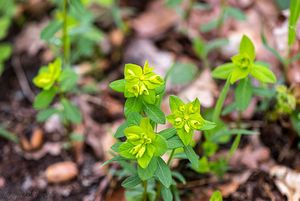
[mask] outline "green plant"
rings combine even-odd
[[[295,54],[293,54],[291,50],[296,40],[296,29],[300,14],[300,2],[296,0],[292,0],[289,2],[290,12],[289,22],[288,29],[288,36],[287,41],[288,51],[285,55],[281,55],[276,49],[270,46],[263,32],[261,33],[261,37],[264,45],[267,50],[269,51],[280,61],[284,68],[285,78],[287,77],[287,68],[288,70],[290,64],[300,59],[300,55],[299,53]]]
[[[160,106],[162,98],[165,92],[165,81],[150,68],[147,61],[142,68],[135,64],[126,64],[124,71],[124,79],[118,80],[111,83],[110,86],[115,91],[124,93],[126,100],[124,112],[126,117],[126,121],[119,128],[116,132],[115,137],[119,140],[112,148],[115,153],[115,157],[108,162],[118,161],[120,165],[125,169],[127,177],[121,185],[127,189],[126,196],[128,200],[158,200],[161,196],[165,200],[178,200],[178,191],[176,187],[176,180],[186,182],[180,173],[171,170],[169,166],[173,158],[177,157],[177,154],[184,155],[180,157],[188,159],[193,167],[198,168],[198,157],[192,147],[192,140],[195,130],[208,130],[215,127],[215,123],[205,120],[200,114],[200,103],[198,99],[188,103],[185,103],[176,96],[170,96],[170,100],[169,104],[172,112],[166,119],[174,126],[158,132],[157,127],[158,124],[165,124],[165,115]],[[161,156],[169,152],[169,158],[166,163]]]
[[[255,134],[255,132],[244,129],[241,123],[241,113],[247,109],[249,105],[253,95],[257,93],[258,89],[251,84],[250,75],[252,76],[262,83],[276,83],[276,76],[261,62],[255,62],[255,48],[252,42],[247,36],[243,36],[240,44],[239,53],[232,57],[232,62],[223,64],[219,66],[212,72],[212,76],[215,78],[226,80],[226,82],[218,98],[215,108],[211,113],[212,121],[217,124],[216,128],[205,132],[205,140],[201,147],[204,154],[199,160],[200,168],[197,170],[202,173],[211,171],[220,176],[228,169],[227,164],[228,160],[237,148],[242,134],[246,135]],[[230,138],[233,134],[237,134],[229,152],[227,158],[221,158],[216,161],[209,161],[208,158],[213,155],[218,149],[218,144],[228,142]],[[238,118],[235,128],[231,129],[220,119],[221,114],[233,112],[234,110],[238,110]],[[227,95],[231,85],[238,81],[240,81],[235,89],[235,101],[227,107],[223,109],[223,106]]]
[[[13,16],[15,12],[15,6],[14,1],[12,1],[0,0],[0,41],[6,37],[8,32],[8,30],[11,24]],[[0,42],[0,53],[1,51],[0,60],[0,75],[1,75],[4,69],[4,64],[7,59],[9,59],[12,52],[12,45],[6,42]]]
[[[86,2],[82,0],[76,0],[68,1],[68,12],[65,16],[63,12],[64,5],[64,1],[54,0],[54,2],[57,7],[53,14],[54,19],[50,21],[48,25],[42,30],[41,35],[41,39],[46,40],[58,57],[60,55],[61,45],[72,46],[72,56],[68,51],[66,56],[70,62],[75,63],[83,59],[90,59],[100,54],[99,49],[97,45],[100,43],[103,38],[103,34],[101,30],[94,25],[95,21],[95,16],[85,6],[90,2]],[[71,49],[68,47],[63,48],[66,50]],[[67,26],[68,32],[65,31]],[[68,36],[65,35],[67,32]]]
[[[71,134],[72,124],[78,124],[82,121],[80,110],[70,101],[68,97],[73,94],[76,93],[77,87],[78,76],[71,67],[69,57],[70,59],[70,50],[68,22],[67,16],[68,10],[68,1],[64,0],[63,3],[62,19],[63,27],[61,38],[62,43],[61,44],[63,52],[62,51],[63,57],[61,58],[57,58],[51,63],[46,66],[41,67],[39,71],[37,76],[33,80],[33,82],[37,87],[43,90],[36,96],[33,104],[34,108],[39,111],[37,115],[37,121],[42,122],[46,121],[50,117],[55,114],[58,114],[62,123],[64,124],[67,129],[68,134]],[[60,103],[57,105],[55,105],[56,102]],[[69,137],[72,139],[72,136]]]
[[[226,0],[221,0],[221,12],[219,16],[206,24],[202,25],[199,29],[203,32],[208,32],[214,29],[220,29],[220,28],[228,18],[233,18],[237,20],[242,21],[246,20],[246,17],[244,13],[240,9],[230,6]]]

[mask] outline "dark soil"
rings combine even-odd
[[[236,191],[227,198],[224,199],[224,201],[284,201],[288,199],[280,193],[273,180],[268,173],[259,171],[255,171],[257,172],[253,172],[246,182],[239,187]]]

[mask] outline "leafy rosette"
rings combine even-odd
[[[144,101],[150,104],[154,104],[156,100],[156,95],[162,93],[164,86],[164,80],[160,76],[153,72],[153,68],[149,67],[148,61],[146,61],[143,68],[141,66],[134,64],[125,64],[124,75],[125,75],[124,79],[114,81],[110,85],[111,88],[118,92],[122,92],[126,98],[138,97],[142,97]]]
[[[156,156],[160,156],[164,154],[167,150],[167,143],[165,139],[159,135],[154,132],[152,127],[148,118],[143,118],[141,121],[139,126],[131,126],[125,129],[124,133],[127,139],[125,142],[120,145],[119,150],[120,155],[124,157],[129,159],[136,160],[140,167],[147,168],[152,158]]]
[[[267,67],[258,62],[255,62],[255,48],[252,42],[248,37],[244,35],[241,41],[239,49],[239,53],[231,58],[232,62],[223,64],[219,66],[214,70],[212,74],[214,78],[223,79],[229,79],[231,84],[232,84],[239,80],[246,78],[249,74],[258,80],[265,83],[276,83],[276,78],[272,71]]]
[[[201,116],[200,111],[200,103],[198,99],[196,99],[193,101],[186,104],[176,96],[170,96],[170,100],[169,100],[171,112],[172,112],[168,117],[167,115],[167,120],[176,128],[178,136],[184,144],[185,145],[189,145],[192,139],[195,130],[207,130],[211,129],[215,127],[215,123],[206,120]]]

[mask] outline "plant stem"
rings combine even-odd
[[[148,184],[147,181],[144,181],[143,184],[144,189],[143,196],[143,201],[147,201],[147,188]]]
[[[227,157],[227,164],[228,162],[237,149],[239,145],[241,137],[241,134],[239,133],[237,133],[237,135],[234,140],[232,144],[228,154]],[[242,112],[240,111],[238,111],[237,127],[239,130],[241,127]]]
[[[70,62],[70,43],[68,33],[68,0],[64,0],[63,5],[63,33],[62,37],[63,47],[63,54],[64,66],[69,66]]]
[[[216,106],[213,113],[213,119],[212,117],[213,122],[215,122],[216,123],[219,119],[221,112],[225,99],[230,87],[230,82],[229,78],[227,79],[225,84],[217,101]]]
[[[176,149],[173,149],[171,153],[167,162],[168,167],[169,166],[174,155]]]

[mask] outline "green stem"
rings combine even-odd
[[[143,196],[143,201],[147,201],[147,188],[148,184],[147,181],[144,181],[143,184],[144,189]]]
[[[68,0],[64,0],[63,5],[63,33],[62,37],[63,47],[63,54],[64,66],[69,66],[70,62],[70,43],[68,33]]]
[[[230,87],[230,82],[229,78],[227,79],[225,84],[217,101],[215,109],[213,115],[213,122],[217,122],[219,119],[223,105],[228,92]]]
[[[228,162],[237,149],[239,145],[241,139],[241,135],[242,134],[238,133],[234,140],[234,142],[233,142],[229,151],[229,154],[227,156],[227,164]],[[241,127],[242,112],[240,111],[238,111],[237,127],[239,130]]]

